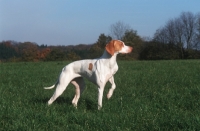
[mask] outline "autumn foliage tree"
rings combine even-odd
[[[30,42],[27,42],[19,44],[18,50],[19,50],[21,58],[22,58],[22,61],[32,61],[36,60],[37,56],[37,45]]]
[[[37,59],[40,60],[45,60],[47,56],[48,56],[51,51],[50,48],[42,48],[44,49],[39,49],[37,52]]]

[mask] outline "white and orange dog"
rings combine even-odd
[[[122,53],[129,53],[132,51],[132,47],[128,46],[125,45],[123,41],[117,40],[112,40],[106,45],[105,50],[103,54],[100,58],[95,59],[81,60],[73,62],[67,65],[63,68],[58,80],[53,86],[49,87],[45,87],[45,89],[51,89],[57,86],[57,87],[53,95],[48,102],[48,105],[52,104],[56,99],[56,98],[60,96],[66,88],[70,82],[75,86],[75,95],[72,101],[72,103],[76,108],[80,96],[84,89],[85,85],[85,83],[83,77],[87,78],[89,80],[98,86],[98,109],[101,109],[102,105],[102,100],[104,88],[108,80],[112,85],[107,95],[108,100],[111,96],[112,96],[113,92],[116,87],[114,80],[114,75],[117,71],[118,70],[118,66],[116,60],[117,54]]]

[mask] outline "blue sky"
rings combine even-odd
[[[179,17],[180,13],[184,11],[187,12],[187,11],[191,12],[195,14],[200,12],[200,0],[0,0],[0,41],[7,40],[12,40],[20,42],[30,41],[38,44],[57,45],[86,44],[91,44],[97,41],[100,34],[103,33],[106,35],[110,35],[110,26],[115,23],[119,21],[129,25],[132,29],[136,30],[138,34],[142,37],[152,37],[156,30],[160,27],[164,26],[167,21],[172,18]]]

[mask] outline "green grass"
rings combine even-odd
[[[72,106],[71,102],[74,95],[74,88],[71,84],[65,91],[51,106],[47,106],[47,102],[55,90],[44,90],[43,86],[51,86],[56,80],[61,70],[68,62],[49,62],[27,63],[0,63],[0,130],[13,130],[17,131],[30,130],[73,130],[98,131],[137,130],[191,130],[200,130],[200,60],[190,60],[184,61],[180,60],[178,61],[118,61],[119,70],[115,76],[115,80],[117,87],[111,99],[107,100],[106,95],[111,84],[107,84],[104,92],[103,107],[99,112],[97,109],[97,88],[91,83],[86,80],[86,88],[82,95],[78,104],[78,109],[76,109]]]

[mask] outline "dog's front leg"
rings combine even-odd
[[[102,102],[103,96],[104,86],[100,86],[99,88],[98,86],[98,109],[99,111],[102,107]]]
[[[114,81],[114,77],[112,76],[109,80],[110,84],[111,82],[111,87],[107,95],[107,98],[110,99],[112,95],[114,90],[115,90],[116,86],[115,82]]]

